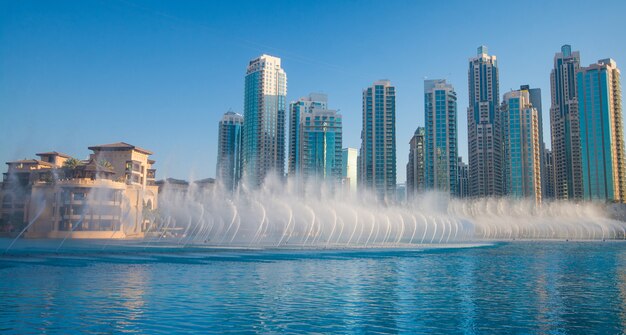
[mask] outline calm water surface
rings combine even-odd
[[[621,334],[626,330],[626,242],[515,242],[468,248],[368,250],[217,250],[208,248],[155,246],[68,241],[56,252],[60,241],[19,241],[8,254],[1,255],[11,241],[0,240],[0,332],[9,334],[128,333],[388,333],[495,334]]]

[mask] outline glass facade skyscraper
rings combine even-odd
[[[218,136],[218,151],[216,175],[218,181],[222,184],[225,189],[232,191],[237,188],[241,178],[242,170],[242,140],[243,116],[239,114],[229,111],[222,118],[219,123]]]
[[[457,170],[458,150],[457,127],[457,97],[453,87],[444,80],[424,80],[425,122],[425,138],[424,163],[425,187],[454,195],[457,193]]]
[[[393,201],[396,196],[396,128],[395,124],[396,112],[395,99],[396,95],[395,88],[388,79],[376,82],[370,87],[363,90],[363,107],[360,157],[359,162],[359,187],[374,191],[381,201]]]
[[[584,196],[585,200],[626,202],[626,174],[624,155],[624,147],[620,76],[620,72],[615,63],[612,59],[604,59],[587,67],[581,68],[577,74],[578,99],[580,116],[580,126]]]
[[[299,168],[303,182],[304,181],[315,183],[330,182],[334,185],[340,182],[342,175],[342,117],[335,110],[319,109],[314,109],[309,113],[301,114],[301,150]]]
[[[530,103],[530,95],[528,90],[510,91],[504,95],[502,106],[502,117],[504,133],[504,166],[505,175],[504,184],[508,195],[515,198],[533,198],[538,204],[542,200],[541,177],[541,149],[539,133],[539,119],[537,109]]]
[[[424,145],[425,127],[418,127],[415,132],[409,143],[410,148],[408,161],[406,169],[407,177],[407,181],[406,185],[407,191],[407,198],[410,199],[417,193],[424,190]]]
[[[272,172],[283,178],[285,163],[285,122],[287,83],[286,73],[281,67],[281,59],[267,55],[263,55],[249,62],[245,79],[244,106],[243,151],[243,165],[244,177],[250,186],[260,186],[268,174]]]
[[[301,166],[302,159],[301,155],[302,149],[302,128],[301,126],[302,116],[307,113],[311,113],[315,109],[327,109],[327,97],[325,94],[311,93],[308,97],[304,97],[290,103],[289,110],[289,142],[288,165],[288,174],[290,178],[298,178],[301,171]]]
[[[553,165],[555,180],[555,198],[560,199],[582,199],[583,195],[580,138],[580,131],[576,74],[580,66],[580,57],[579,52],[572,52],[570,45],[563,45],[560,52],[554,56],[554,67],[550,74],[551,86],[551,101],[550,118],[552,142]]]
[[[470,182],[470,194],[475,197],[496,196],[503,195],[503,180],[501,124],[499,108],[499,75],[496,56],[489,55],[485,46],[478,47],[477,56],[469,60],[468,82],[469,94],[468,121],[468,138]]]

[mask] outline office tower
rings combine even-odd
[[[311,93],[308,97],[304,97],[291,103],[289,107],[289,143],[288,166],[288,173],[289,177],[298,177],[301,167],[300,168],[302,145],[301,140],[302,136],[301,129],[301,116],[306,113],[311,113],[315,109],[327,109],[327,95],[318,93]]]
[[[409,143],[410,146],[409,157],[406,170],[407,176],[407,181],[406,185],[407,191],[407,198],[410,199],[416,194],[424,190],[424,145],[425,127],[418,127],[415,132]]]
[[[620,72],[615,62],[611,59],[603,59],[587,67],[581,68],[577,74],[577,79],[582,157],[584,199],[605,201],[626,202],[626,172],[625,165],[620,76]]]
[[[242,168],[242,131],[244,119],[242,115],[230,111],[225,113],[219,123],[218,136],[218,152],[216,173],[216,177],[225,189],[232,191],[236,189],[241,178]]]
[[[580,57],[579,52],[571,52],[571,45],[563,45],[560,52],[554,56],[554,67],[550,74],[551,86],[551,103],[550,116],[554,177],[555,175],[555,195],[557,199],[582,199],[583,193],[579,118],[576,75],[580,65]]]
[[[319,109],[315,108],[309,113],[301,114],[301,120],[300,124],[301,132],[300,162],[296,162],[296,176],[302,177],[299,181],[315,183],[330,182],[334,184],[339,184],[342,176],[342,117],[336,110]]]
[[[287,90],[287,77],[281,66],[280,58],[264,55],[250,61],[247,70],[245,80],[244,107],[243,147],[243,166],[244,176],[251,186],[260,186],[268,174],[275,173],[282,177],[284,173],[285,157],[285,101]]]
[[[502,148],[501,137],[501,126],[499,108],[499,77],[496,56],[488,55],[486,46],[480,46],[477,56],[469,60],[468,82],[469,90],[468,125],[470,184],[471,195],[475,197],[498,196],[503,194]]]
[[[462,161],[462,157],[458,157],[457,181],[457,196],[460,198],[466,198],[470,196],[469,187],[469,166]]]
[[[502,116],[503,126],[505,177],[504,183],[507,195],[517,198],[532,198],[539,204],[542,198],[541,181],[541,146],[539,140],[539,120],[538,113],[530,101],[530,93],[526,90],[510,91],[504,95],[502,106]]]
[[[451,85],[441,80],[424,80],[425,120],[425,138],[424,162],[425,188],[431,189],[455,195],[457,191],[457,162],[458,158],[457,137],[457,114],[456,93]]]
[[[386,202],[395,200],[396,176],[396,149],[395,126],[395,87],[387,80],[377,81],[370,87],[363,90],[363,112],[361,140],[359,185],[375,192],[379,199]]]
[[[554,173],[553,156],[551,150],[547,149],[544,150],[545,174],[542,175],[544,182],[542,185],[543,194],[545,199],[554,199],[555,197]]]
[[[342,177],[344,182],[344,186],[352,192],[356,192],[357,184],[357,171],[358,167],[357,163],[358,157],[358,149],[354,148],[343,148],[342,153]]]
[[[524,90],[528,91],[531,105],[537,110],[539,126],[539,141],[541,149],[540,167],[541,173],[542,194],[542,198],[545,199],[546,197],[546,192],[548,189],[546,185],[547,181],[546,179],[547,177],[545,169],[545,156],[544,152],[546,151],[543,133],[543,116],[542,107],[541,88],[530,88],[530,85],[521,85],[520,90]]]

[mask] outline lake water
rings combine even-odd
[[[448,248],[327,250],[245,250],[174,246],[128,242],[105,242],[67,241],[56,251],[61,241],[20,240],[8,253],[0,256],[0,333],[16,334],[119,333],[366,333],[515,334],[558,334],[623,333],[626,328],[626,242],[512,242],[478,246],[455,246]],[[0,240],[1,254],[11,241]]]

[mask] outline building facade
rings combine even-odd
[[[462,161],[462,157],[458,157],[457,180],[458,180],[457,185],[457,196],[460,198],[467,198],[470,196],[469,185],[469,168],[468,164],[467,164]]]
[[[550,118],[554,176],[555,180],[555,195],[557,199],[568,199],[579,200],[583,197],[581,145],[577,87],[577,75],[580,65],[580,52],[572,52],[570,45],[563,45],[560,52],[554,56],[554,67],[550,74],[551,88],[551,101]]]
[[[339,184],[342,178],[342,117],[337,111],[324,109],[314,109],[309,113],[301,115],[301,150],[299,167],[300,175],[304,182],[318,184],[322,183]]]
[[[409,157],[406,169],[407,177],[406,187],[407,191],[407,198],[410,199],[425,189],[424,165],[425,147],[425,127],[418,127],[415,132],[409,143],[410,148],[409,153]]]
[[[457,97],[453,87],[444,80],[424,80],[425,122],[425,131],[424,168],[425,188],[448,193],[455,196],[457,192],[457,172],[458,148],[457,125]]]
[[[302,141],[303,137],[302,130],[302,123],[304,115],[312,113],[314,109],[323,110],[327,109],[327,96],[324,94],[312,94],[307,97],[300,98],[298,101],[291,102],[289,108],[289,134],[288,169],[288,176],[291,178],[300,178],[302,167],[302,158],[301,154],[303,149],[303,145]]]
[[[504,128],[504,146],[505,178],[504,183],[507,195],[516,198],[528,198],[533,199],[538,203],[542,201],[541,176],[541,149],[539,133],[539,118],[537,110],[531,103],[528,90],[510,91],[504,95],[502,106],[502,112]]]
[[[24,230],[24,237],[69,238],[123,238],[142,237],[150,230],[153,223],[147,214],[158,207],[158,189],[154,180],[155,169],[152,168],[153,160],[149,159],[150,151],[126,143],[121,142],[90,147],[93,152],[87,160],[79,161],[68,156],[54,152],[38,154],[42,159],[8,162],[8,171],[4,175],[3,187],[0,195],[2,204],[0,220],[0,232],[11,234]]]
[[[388,80],[375,81],[371,87],[363,89],[363,105],[360,160],[359,186],[375,192],[380,201],[391,202],[396,198],[396,128],[395,124],[396,112],[395,99],[396,95],[395,88]]]
[[[358,149],[354,148],[342,148],[342,176],[345,189],[349,189],[350,193],[355,193],[357,189],[357,185],[358,181],[357,177],[358,173],[358,167],[357,163],[358,159]]]
[[[281,67],[281,59],[267,55],[263,55],[249,62],[245,79],[244,105],[243,150],[243,172],[245,180],[253,187],[261,185],[268,174],[275,173],[282,177],[284,173],[285,157],[285,121],[287,85],[287,77],[285,72]]]
[[[604,59],[587,67],[581,68],[577,74],[578,95],[582,157],[584,199],[597,201],[626,202],[626,174],[621,97],[620,72],[615,62],[611,59]]]
[[[225,113],[219,123],[218,136],[218,150],[216,174],[217,179],[224,188],[231,191],[236,190],[241,179],[242,169],[242,150],[243,116],[239,114],[230,111]]]
[[[477,197],[498,196],[503,195],[503,174],[501,124],[499,109],[499,74],[496,56],[488,55],[486,46],[480,46],[477,56],[469,60],[468,82],[469,94],[468,121],[468,138],[470,181],[470,192],[472,196]]]
[[[542,175],[544,182],[542,185],[543,195],[544,200],[555,199],[554,169],[553,156],[551,150],[545,148],[544,153],[545,171]]]

